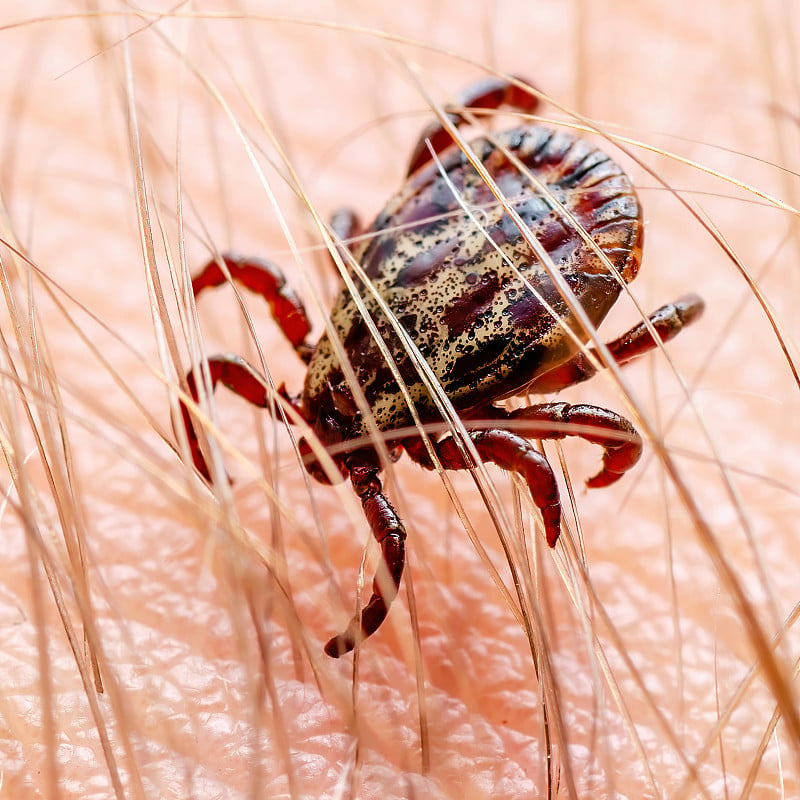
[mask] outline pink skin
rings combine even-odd
[[[797,762],[784,720],[769,728],[780,695],[766,682],[742,616],[662,463],[665,447],[713,531],[720,552],[751,596],[767,641],[796,603],[797,525],[797,388],[762,310],[716,242],[642,166],[630,165],[648,215],[648,245],[634,295],[648,308],[691,287],[710,302],[704,322],[667,351],[719,449],[710,451],[662,352],[625,371],[625,396],[602,374],[558,397],[571,403],[596,402],[627,414],[629,402],[650,420],[644,456],[638,468],[609,491],[561,495],[570,532],[552,555],[523,519],[518,532],[535,574],[538,609],[544,617],[537,672],[518,612],[488,573],[493,563],[509,581],[491,518],[469,474],[451,473],[454,494],[487,554],[477,554],[440,480],[403,458],[384,481],[409,530],[409,563],[392,614],[357,662],[324,658],[319,643],[349,613],[363,539],[354,535],[362,510],[350,488],[308,487],[285,430],[230,396],[217,402],[220,430],[252,463],[252,470],[225,453],[237,483],[209,492],[175,453],[134,198],[124,92],[129,85],[139,118],[159,274],[169,276],[161,232],[176,264],[183,244],[191,269],[231,243],[279,260],[297,289],[302,286],[275,214],[229,120],[176,62],[186,15],[151,27],[118,3],[122,17],[64,18],[62,5],[8,2],[6,23],[39,14],[50,20],[4,30],[3,198],[11,226],[45,276],[33,280],[42,387],[59,386],[67,418],[48,429],[48,465],[41,461],[24,415],[15,416],[25,435],[10,456],[35,492],[30,526],[11,487],[2,515],[2,787],[12,797],[114,797],[110,751],[129,797],[192,797],[349,796],[384,799],[548,796],[548,764],[553,794],[582,797],[740,797],[751,777],[758,799],[798,795]],[[653,1],[602,7],[505,1],[484,7],[409,0],[400,16],[391,5],[342,3],[342,21],[448,47],[460,56],[529,74],[550,97],[631,136],[716,168],[791,203],[784,166],[793,169],[793,71],[771,68],[795,63],[782,7],[710,0],[692,10]],[[241,4],[219,3],[231,20],[192,18],[191,60],[249,123],[230,78],[234,73],[277,129],[323,218],[344,201],[369,214],[400,184],[412,136],[431,115],[392,50],[347,30],[316,30],[241,17]],[[790,337],[797,314],[786,216],[750,194],[651,152],[633,151],[712,220],[752,273]],[[200,324],[210,352],[245,351],[240,309],[225,289],[199,303]],[[272,374],[297,388],[304,369],[257,299],[248,305]],[[430,94],[441,99],[475,74],[460,61],[407,49]],[[309,220],[290,192],[278,198],[324,308],[333,295],[329,268],[306,250]],[[105,694],[80,681],[84,630],[99,650]],[[30,332],[24,271],[9,285],[23,319],[3,326],[17,366],[13,331]],[[599,452],[567,441],[563,453],[573,480],[590,474]],[[61,526],[82,530],[86,573],[70,567]],[[620,301],[601,331],[610,337],[640,320],[630,303]],[[491,466],[488,473],[513,524],[517,491]],[[57,580],[77,637],[69,643],[46,581]],[[561,569],[591,591],[592,602],[575,611]],[[189,357],[182,348],[167,379],[177,387]],[[45,292],[55,285],[72,318],[60,314]],[[612,692],[595,658],[610,655]],[[796,621],[785,635],[789,660],[797,647]],[[18,373],[35,405],[34,371]],[[557,446],[544,445],[563,487]],[[80,587],[90,590],[93,608],[80,606]],[[120,81],[130,50],[132,83]],[[175,36],[176,52],[164,47],[160,35]],[[548,704],[550,728],[543,727],[541,698]],[[56,406],[35,407],[37,423]],[[184,333],[171,310],[179,347]],[[71,298],[102,320],[99,327]],[[183,203],[175,206],[179,172]]]

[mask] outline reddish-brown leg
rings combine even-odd
[[[325,652],[334,657],[338,657],[352,650],[358,642],[374,633],[385,619],[389,607],[397,593],[404,569],[406,532],[396,512],[383,493],[378,475],[380,468],[375,452],[361,451],[347,456],[346,467],[354,490],[361,500],[363,509],[373,535],[381,549],[383,566],[379,569],[373,582],[372,596],[359,615],[354,618],[344,632],[332,638],[325,646]],[[265,408],[269,405],[269,397],[263,377],[243,359],[233,354],[208,358],[212,390],[220,383],[255,406]],[[207,480],[211,480],[210,470],[200,448],[188,408],[181,402],[181,413],[195,467]],[[190,371],[186,377],[191,395],[196,401],[198,396],[195,375]],[[287,402],[294,403],[282,387],[278,390]],[[310,456],[310,449],[301,442],[301,448]],[[301,409],[295,405],[296,412],[301,413]]]
[[[570,360],[543,375],[530,385],[529,390],[534,393],[549,394],[591,378],[598,371],[591,359],[602,362],[595,348],[590,348],[588,353],[582,352]],[[662,342],[667,342],[675,337],[685,327],[699,318],[704,308],[704,301],[695,294],[688,294],[671,303],[661,307],[650,315],[649,319]],[[657,343],[644,323],[640,323],[621,336],[606,345],[618,365],[624,365],[656,348]]]
[[[208,362],[212,392],[220,382],[236,394],[257,407],[265,408],[269,407],[269,397],[266,386],[266,380],[255,368],[239,356],[228,354],[209,357]],[[182,400],[180,409],[194,465],[207,481],[211,481],[210,471],[200,448],[189,410]],[[186,378],[190,394],[196,402],[198,398],[197,384],[193,371],[189,371]],[[282,386],[278,391],[286,401],[293,404],[293,400]],[[295,407],[299,414],[300,409]]]
[[[302,360],[309,362],[314,348],[306,340],[310,330],[310,325],[304,306],[294,291],[287,285],[282,271],[269,261],[226,253],[218,259],[210,260],[192,280],[192,288],[195,296],[205,289],[220,286],[232,279],[251,291],[261,296],[268,304],[273,317]]]
[[[502,107],[507,107],[530,113],[538,107],[539,102],[538,97],[500,78],[488,78],[473,85],[460,94],[453,105],[460,108],[479,109],[496,109]],[[437,155],[453,143],[450,134],[438,120],[430,124],[422,133],[412,153],[407,173],[409,176],[432,159],[431,150]],[[467,122],[461,113],[448,110],[447,116],[452,125],[459,126]]]
[[[562,439],[568,436],[576,436],[604,448],[602,470],[585,483],[590,488],[601,488],[612,484],[639,461],[643,447],[641,437],[628,420],[613,411],[590,405],[572,405],[561,401],[536,405],[508,412],[492,407],[485,414],[493,422],[511,423],[513,430],[521,436],[538,439]]]
[[[382,562],[373,581],[371,598],[358,615],[353,618],[344,632],[330,639],[325,646],[325,652],[330,656],[337,658],[352,650],[356,644],[376,631],[385,619],[390,605],[396,596],[404,568],[406,532],[396,512],[383,493],[378,475],[379,467],[376,455],[369,451],[361,451],[348,457],[347,462],[352,486],[361,500],[363,509],[373,535],[381,548]]]
[[[534,503],[541,510],[547,541],[550,547],[555,547],[560,533],[561,506],[556,480],[549,462],[525,439],[511,431],[499,429],[490,429],[479,431],[467,431],[482,461],[493,462],[503,469],[520,474],[526,481]],[[454,470],[468,469],[474,466],[462,453],[455,439],[447,437],[440,441],[431,443],[444,469]],[[409,439],[402,443],[413,460],[428,469],[433,469],[434,465],[421,439]]]

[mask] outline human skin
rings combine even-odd
[[[411,1],[401,16],[347,2],[323,19],[311,3],[290,24],[278,3],[203,18],[196,5],[161,23],[129,14],[52,20],[2,30],[8,78],[0,90],[5,122],[0,139],[6,241],[30,261],[3,252],[7,289],[2,420],[9,466],[0,565],[2,791],[10,797],[531,797],[651,797],[741,796],[752,776],[756,798],[796,795],[800,756],[788,678],[794,646],[796,490],[797,386],[775,330],[724,244],[752,275],[795,359],[796,252],[791,227],[795,188],[790,159],[797,127],[787,109],[792,79],[780,12],[711,1],[687,15],[658,3],[437,5]],[[439,103],[493,67],[527,77],[552,100],[541,113],[562,121],[577,111],[605,131],[678,154],[691,165],[623,142],[627,154],[604,142],[635,176],[647,222],[644,264],[631,292],[646,312],[691,290],[706,298],[707,314],[666,349],[623,371],[624,387],[605,374],[558,396],[629,413],[647,439],[643,463],[610,489],[583,491],[600,455],[591,445],[569,442],[562,449],[575,504],[561,480],[568,529],[554,553],[545,547],[537,514],[507,475],[490,468],[496,523],[471,476],[453,473],[451,494],[438,476],[401,459],[385,483],[408,529],[409,567],[385,626],[353,656],[329,660],[321,648],[354,612],[359,565],[369,535],[350,487],[309,483],[284,425],[219,392],[213,434],[234,484],[219,481],[213,495],[181,457],[170,422],[180,376],[200,350],[191,306],[172,289],[216,248],[256,253],[279,262],[308,305],[317,335],[339,284],[307,205],[324,220],[344,204],[370,219],[399,185],[416,135]],[[257,298],[243,297],[255,338],[231,289],[198,301],[204,353],[238,351],[298,391],[304,370]],[[640,319],[632,301],[623,298],[600,331],[609,340]],[[497,534],[505,535],[525,599],[521,608]],[[23,3],[3,5],[6,23],[30,17]],[[284,155],[306,199],[288,190]],[[95,656],[104,688],[98,693],[86,651]],[[732,177],[744,187],[702,172],[695,163]],[[789,619],[785,646],[769,645]],[[35,444],[43,440],[52,479]],[[560,452],[545,449],[557,471]]]

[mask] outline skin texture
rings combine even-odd
[[[2,30],[7,70],[0,158],[6,241],[29,253],[40,274],[5,252],[3,439],[8,456],[0,580],[3,791],[14,797],[480,797],[739,796],[792,797],[799,791],[793,698],[782,678],[795,650],[796,556],[797,387],[777,336],[796,339],[796,251],[788,214],[763,197],[657,154],[626,146],[644,165],[619,154],[634,177],[648,223],[644,261],[632,291],[646,312],[690,290],[705,297],[707,314],[668,348],[674,371],[662,353],[624,371],[624,389],[602,376],[559,395],[558,401],[596,403],[632,417],[646,440],[643,463],[614,488],[585,494],[577,488],[597,468],[598,450],[579,442],[563,448],[576,506],[566,499],[569,533],[551,556],[523,498],[500,471],[453,475],[449,486],[404,458],[385,477],[406,527],[418,639],[402,591],[389,621],[357,656],[334,661],[321,654],[326,635],[347,622],[367,530],[351,489],[308,484],[286,429],[229,397],[218,398],[219,450],[210,450],[212,471],[233,473],[214,498],[173,452],[169,392],[199,351],[184,283],[215,247],[263,254],[281,263],[310,309],[317,333],[338,289],[312,218],[269,162],[282,163],[258,115],[263,113],[322,219],[344,203],[371,217],[399,186],[416,136],[432,113],[405,65],[413,62],[430,97],[442,101],[482,73],[453,56],[397,45],[352,31],[242,18],[221,20],[66,19]],[[770,163],[795,168],[796,124],[786,112],[793,79],[786,21],[770,7],[708,2],[688,15],[659,3],[545,6],[505,2],[486,7],[411,2],[402,18],[347,3],[336,21],[380,29],[531,77],[553,100],[597,119],[603,128],[680,154],[791,204],[796,186]],[[229,289],[201,297],[200,324],[207,352],[239,351],[293,389],[302,383],[305,368],[256,300],[244,298],[262,352],[251,343],[242,307]],[[610,340],[642,318],[624,297],[603,325],[601,340]],[[721,243],[728,244],[770,303],[777,331]],[[716,240],[663,184],[712,219]],[[250,160],[242,129],[275,195],[275,206]],[[87,651],[96,655],[105,692],[98,696]],[[4,22],[33,13],[9,2]],[[766,646],[790,619],[783,645]],[[188,48],[185,72],[172,47]]]

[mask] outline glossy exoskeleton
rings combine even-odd
[[[549,463],[528,440],[576,435],[603,448],[603,468],[587,482],[591,488],[610,485],[637,463],[643,442],[630,423],[615,412],[593,406],[548,402],[508,412],[495,404],[513,395],[550,393],[592,377],[601,361],[550,272],[555,268],[594,326],[598,326],[641,264],[643,234],[640,204],[628,176],[607,154],[571,132],[531,123],[473,141],[468,145],[548,259],[542,259],[444,126],[436,121],[423,133],[413,153],[405,184],[366,230],[359,230],[354,214],[341,213],[332,227],[343,242],[358,237],[350,252],[372,286],[354,276],[361,298],[423,423],[442,422],[442,415],[395,325],[408,335],[463,421],[479,458],[522,475],[541,514],[547,543],[554,548],[559,537],[561,512],[557,483]],[[265,298],[278,325],[309,368],[300,398],[284,397],[306,421],[358,495],[382,557],[369,600],[344,631],[327,642],[325,651],[339,657],[380,626],[400,584],[405,558],[406,530],[381,487],[379,456],[369,442],[370,430],[331,339],[324,334],[315,347],[306,340],[311,330],[303,306],[276,266],[263,260],[227,255],[210,261],[193,281],[194,295],[232,279]],[[403,450],[428,470],[435,465],[422,438],[407,434],[414,421],[394,373],[349,291],[343,292],[331,311],[332,324],[373,419],[394,455]],[[455,126],[465,121],[466,109],[510,107],[529,113],[537,107],[536,97],[513,82],[490,80],[468,90],[448,116]],[[270,400],[263,377],[240,357],[228,355],[208,359],[212,385],[221,382],[255,405],[267,407]],[[649,320],[660,338],[666,342],[702,312],[702,300],[691,294],[652,313]],[[657,346],[644,322],[607,345],[612,357],[621,365]],[[430,441],[437,458],[445,469],[468,469],[475,465],[454,436],[444,432]],[[207,479],[211,477],[185,404],[181,408],[195,466]],[[308,469],[321,480],[328,480],[317,461],[307,458]],[[189,392],[197,399],[196,377],[188,373]],[[391,320],[375,294],[391,309]]]

